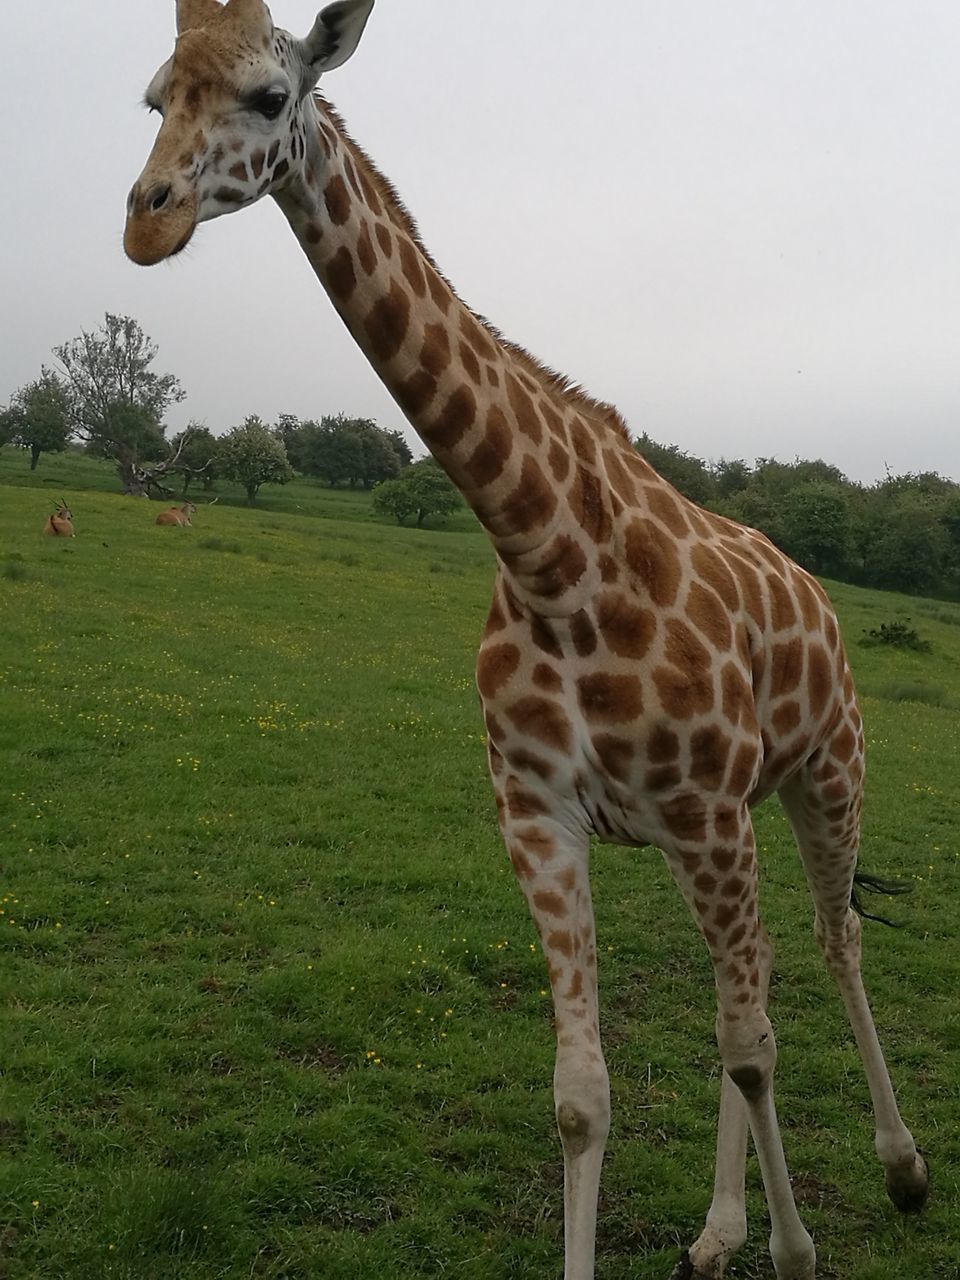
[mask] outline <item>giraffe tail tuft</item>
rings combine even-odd
[[[890,897],[912,893],[913,885],[905,880],[885,879],[863,871],[857,871],[854,875],[854,883],[851,893],[851,906],[861,917],[879,922],[894,928],[902,927],[897,923],[884,916],[868,912],[863,905],[862,897],[858,890]]]

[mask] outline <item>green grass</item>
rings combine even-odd
[[[488,601],[493,556],[466,514],[448,531],[401,529],[366,519],[368,498],[295,482],[251,510],[224,501],[198,512],[193,529],[156,529],[153,506],[116,496],[110,470],[83,457],[42,460],[43,483],[0,485],[0,990],[0,1276],[5,1280],[197,1280],[201,1278],[542,1280],[561,1272],[561,1163],[551,1110],[552,1032],[542,959],[496,831],[471,668]],[[778,1106],[803,1215],[818,1240],[821,1280],[956,1279],[959,1267],[960,1100],[957,1096],[960,698],[960,608],[834,587],[863,698],[870,748],[864,866],[913,880],[915,893],[892,906],[904,929],[867,928],[865,971],[904,1113],[932,1162],[934,1196],[923,1218],[901,1219],[887,1202],[873,1149],[869,1101],[850,1035],[812,939],[809,901],[784,819],[774,804],[757,812],[764,914],[778,948],[772,1012],[779,1039]],[[718,1081],[709,962],[656,854],[602,848],[594,859],[605,1037],[615,1108],[601,1201],[599,1280],[662,1280],[699,1228],[710,1197]],[[759,1174],[750,1159],[750,1241],[728,1273],[736,1280],[770,1276]],[[902,615],[934,646],[928,655],[859,648],[862,631]],[[76,540],[42,538],[51,490],[74,507]],[[890,691],[912,687],[939,695],[902,700]],[[0,454],[0,481],[23,460]]]

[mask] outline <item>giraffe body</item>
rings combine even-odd
[[[816,907],[815,934],[839,986],[867,1072],[889,1192],[901,1208],[920,1208],[926,1194],[926,1167],[899,1115],[860,980],[858,918],[850,909],[863,783],[863,731],[852,680],[833,610],[818,584],[758,533],[699,509],[672,489],[637,454],[620,417],[505,340],[464,305],[434,264],[392,188],[349,137],[332,108],[312,92],[318,77],[353,53],[373,0],[342,0],[322,11],[302,42],[275,28],[262,0],[178,0],[178,48],[147,89],[147,102],[165,115],[156,146],[130,196],[124,246],[135,261],[150,265],[184,248],[198,223],[272,194],[342,319],[407,417],[474,509],[496,551],[498,577],[476,668],[500,827],[547,958],[556,1014],[555,1103],[565,1162],[565,1280],[593,1277],[597,1194],[609,1119],[609,1088],[600,1040],[596,942],[588,872],[589,838],[660,848],[710,950],[718,993],[717,1037],[724,1069],[713,1200],[703,1232],[678,1265],[676,1276],[716,1280],[745,1237],[744,1174],[748,1125],[757,1148],[772,1223],[771,1252],[778,1280],[813,1280],[816,1256],[794,1206],[772,1098],[776,1045],[765,1005],[773,952],[759,918],[751,805],[778,791],[794,831]]]

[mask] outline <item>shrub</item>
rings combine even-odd
[[[925,653],[930,653],[932,647],[928,641],[922,639],[914,629],[908,625],[910,619],[896,620],[889,623],[881,623],[879,628],[874,628],[864,634],[860,642],[863,647],[873,647],[883,645]]]

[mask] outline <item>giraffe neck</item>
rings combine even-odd
[[[389,185],[347,135],[332,110],[320,99],[314,101],[315,132],[306,138],[299,169],[276,198],[335,307],[403,413],[477,515],[505,564],[533,572],[545,578],[547,593],[562,594],[561,577],[568,586],[584,576],[581,564],[584,523],[610,525],[609,494],[601,482],[603,448],[631,452],[623,423],[612,409],[588,398],[496,334],[460,300],[423,247],[412,222]],[[553,548],[548,567],[541,565],[544,548]]]

